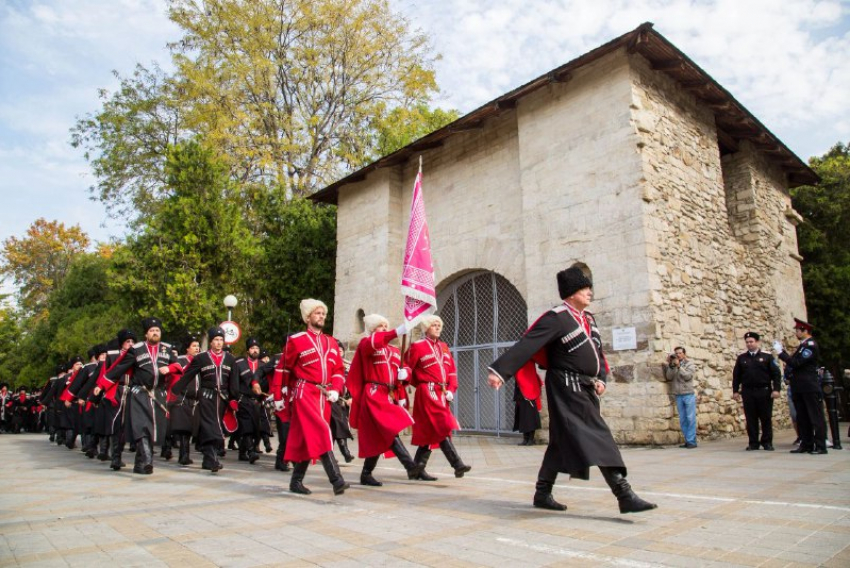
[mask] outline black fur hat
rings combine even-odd
[[[592,281],[582,272],[580,268],[574,266],[570,268],[563,270],[557,274],[557,279],[559,294],[561,299],[568,298],[578,291],[587,288],[593,288]]]
[[[157,318],[153,317],[149,317],[142,320],[142,325],[143,333],[147,333],[148,330],[154,327],[159,328],[162,332],[162,325],[161,321]]]
[[[136,334],[132,330],[128,329],[123,329],[118,332],[117,337],[119,344],[119,346],[129,339],[136,341]]]

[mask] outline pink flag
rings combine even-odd
[[[422,173],[421,165],[415,181],[411,206],[410,221],[404,258],[401,287],[404,298],[404,319],[408,329],[414,328],[424,316],[434,313],[437,308],[434,273],[430,245],[430,240],[422,191]]]

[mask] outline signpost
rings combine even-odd
[[[225,321],[220,324],[220,327],[224,330],[225,334],[225,344],[230,345],[235,343],[240,340],[241,334],[241,328],[236,322],[232,321]]]

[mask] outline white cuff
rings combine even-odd
[[[454,397],[453,392],[451,391],[446,391],[445,395],[446,399],[448,402],[452,402]]]
[[[407,380],[408,376],[406,369],[402,368],[400,368],[397,373],[397,377],[399,381],[403,381]]]
[[[334,390],[331,390],[327,392],[327,398],[329,402],[334,403],[338,400],[339,400],[339,392]]]

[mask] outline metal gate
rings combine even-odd
[[[449,346],[456,361],[459,385],[457,395],[452,404],[462,428],[468,431],[499,434],[512,431],[514,417],[513,388],[491,389],[487,382],[488,366],[521,336],[527,327],[527,305],[518,291],[508,280],[494,272],[482,271],[463,275],[441,292],[438,299],[439,313],[445,324],[441,337]]]

